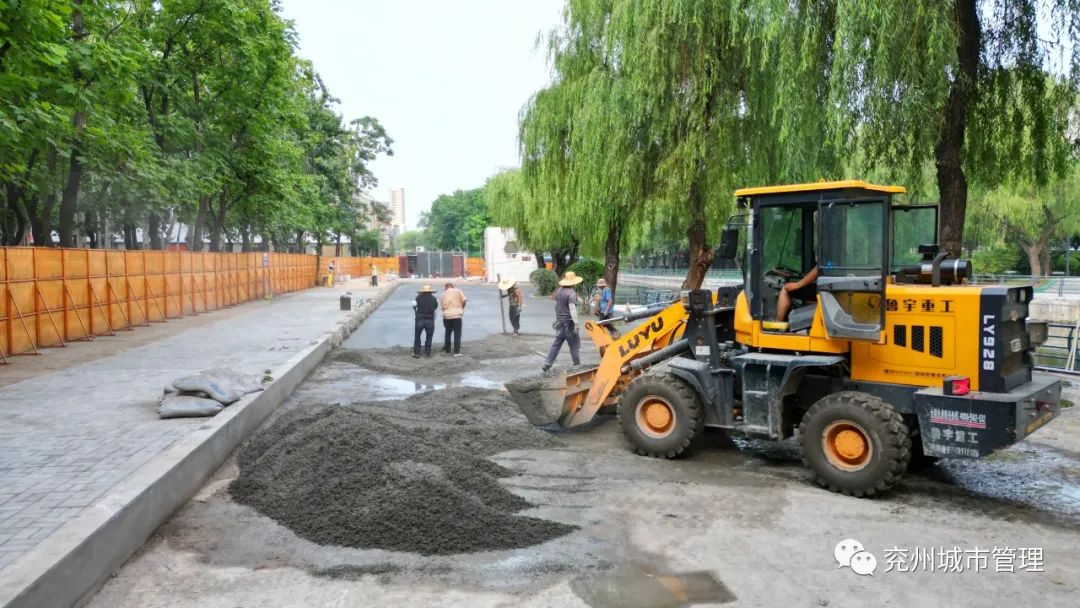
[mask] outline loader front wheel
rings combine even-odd
[[[829,395],[814,403],[803,417],[799,430],[804,462],[816,475],[818,483],[832,491],[859,497],[868,496],[887,490],[899,483],[906,472],[911,455],[911,442],[908,429],[901,415],[886,402],[870,394],[853,391],[846,391]]]
[[[632,381],[622,395],[618,409],[618,421],[623,434],[637,453],[658,458],[677,458],[690,452],[704,431],[704,408],[699,394],[687,383],[672,374],[653,373],[640,376]]]

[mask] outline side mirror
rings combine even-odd
[[[720,245],[716,253],[716,257],[724,259],[735,259],[737,255],[738,251],[739,232],[738,228],[725,228],[722,232]]]

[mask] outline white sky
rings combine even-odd
[[[283,0],[284,17],[294,20],[300,39],[300,55],[312,61],[332,94],[341,100],[339,109],[347,121],[367,114],[378,118],[394,141],[394,157],[378,159],[373,168],[380,185],[373,193],[378,200],[386,201],[388,187],[405,187],[407,226],[414,229],[419,216],[439,194],[481,186],[487,178],[501,168],[517,165],[517,115],[529,96],[549,82],[545,49],[536,47],[537,35],[559,24],[564,0]]]

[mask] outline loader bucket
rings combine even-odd
[[[595,368],[573,372],[558,370],[539,376],[522,379],[506,384],[507,390],[529,422],[537,426],[545,426],[558,423],[564,426],[569,426],[564,422],[576,406],[586,395],[597,370]]]

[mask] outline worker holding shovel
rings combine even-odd
[[[580,365],[580,340],[577,324],[577,313],[578,297],[574,287],[582,282],[583,278],[578,276],[572,271],[567,271],[559,284],[559,288],[553,296],[555,300],[555,322],[552,327],[556,330],[555,339],[549,351],[542,371],[547,372],[552,366],[559,353],[564,342],[569,344],[572,361],[575,366]]]
[[[517,286],[517,282],[514,278],[509,278],[499,282],[498,286],[500,290],[505,292],[505,294],[500,294],[500,298],[508,298],[509,304],[509,317],[513,330],[513,336],[519,336],[521,310],[523,306],[523,298],[520,290]]]

